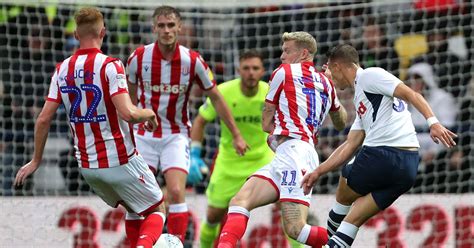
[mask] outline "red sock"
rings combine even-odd
[[[311,229],[310,233],[306,242],[306,244],[311,246],[320,248],[328,242],[328,238],[327,231],[325,228],[317,226],[312,226]]]
[[[227,218],[225,225],[222,229],[221,234],[219,240],[218,248],[231,248],[236,247],[237,242],[242,238],[246,230],[247,224],[249,218],[245,215],[240,213],[228,213]]]
[[[227,220],[227,216],[229,215],[225,214],[222,219],[220,223],[220,224],[217,237],[219,237],[222,231],[223,227],[224,227]],[[213,248],[217,248],[218,247],[218,243],[217,241],[219,240],[215,240],[213,246]]]
[[[169,213],[167,219],[168,217],[167,229],[168,227],[168,233],[172,234],[176,236],[183,242],[184,242],[187,228],[189,219],[189,214],[186,210],[186,212],[181,212]]]
[[[138,219],[134,220],[125,220],[125,228],[127,239],[129,240],[130,246],[131,247],[136,247],[139,235],[140,227],[143,221],[144,220]]]
[[[162,232],[164,223],[164,216],[162,216],[160,212],[160,214],[155,212],[156,213],[149,214],[143,221],[140,228],[139,237],[137,244],[137,246],[142,246],[145,248],[152,248],[152,247],[158,239],[160,236]]]

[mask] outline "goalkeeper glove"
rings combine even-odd
[[[191,154],[191,164],[189,170],[189,172],[187,178],[187,183],[192,185],[202,181],[203,177],[203,173],[207,173],[208,169],[201,156],[202,147],[200,143],[196,142],[192,142],[191,147],[190,156]]]

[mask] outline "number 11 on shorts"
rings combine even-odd
[[[284,170],[286,171],[282,171],[283,176],[282,178],[281,185],[284,186],[296,186],[296,172],[297,174],[296,170],[290,170],[292,171]],[[289,182],[287,181],[288,177],[288,174],[290,174],[291,178]]]

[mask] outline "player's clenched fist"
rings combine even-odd
[[[152,132],[156,130],[159,124],[158,123],[157,118],[153,111],[149,111],[153,113],[153,117],[146,121],[144,125],[144,129],[147,131]]]

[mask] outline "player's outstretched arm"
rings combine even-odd
[[[394,95],[396,97],[402,99],[413,105],[427,120],[427,122],[430,128],[430,133],[431,137],[435,143],[439,143],[439,141],[449,148],[456,145],[454,138],[458,136],[452,132],[439,123],[433,112],[431,108],[427,102],[422,95],[414,91],[403,83],[401,83],[395,88]]]
[[[31,161],[25,165],[21,167],[16,176],[14,183],[15,186],[19,186],[23,184],[27,177],[36,171],[36,170],[40,165],[43,155],[44,149],[48,135],[51,121],[55,114],[60,104],[55,102],[50,101],[46,101],[41,112],[38,117],[35,124],[34,137],[34,150],[33,157]]]
[[[301,185],[306,195],[307,194],[311,193],[313,187],[319,178],[321,176],[343,165],[349,161],[357,150],[362,144],[365,137],[365,132],[362,130],[351,130],[348,135],[347,140],[335,150],[325,162],[324,162],[312,172],[304,176]]]
[[[135,106],[131,101],[129,94],[117,94],[112,97],[112,101],[117,110],[120,117],[124,120],[130,123],[139,123],[146,122],[144,126],[147,131],[153,131],[157,128],[158,124],[155,113],[149,109],[140,109]]]
[[[333,112],[329,112],[330,117],[336,130],[341,131],[346,127],[347,119],[347,113],[343,105],[341,103],[338,110]]]
[[[241,156],[245,154],[249,147],[241,135],[239,130],[237,127],[229,109],[225,102],[223,97],[217,89],[218,88],[214,87],[206,91],[216,111],[219,116],[223,121],[233,135],[233,144],[236,151]]]

